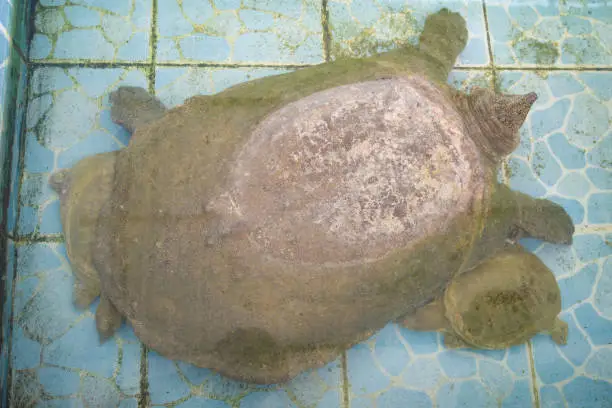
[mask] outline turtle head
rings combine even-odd
[[[472,120],[476,125],[477,129],[472,129],[472,135],[484,153],[496,162],[508,155],[518,147],[520,140],[519,130],[525,121],[528,114],[537,99],[537,95],[533,92],[521,95],[500,94],[485,88],[475,88],[467,98],[467,107]]]

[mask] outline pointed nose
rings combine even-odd
[[[531,92],[524,95],[507,95],[509,94],[496,95],[493,105],[493,112],[497,119],[512,132],[518,131],[526,119],[527,116],[533,105],[537,99],[537,93]]]
[[[536,101],[538,98],[537,94],[535,92],[531,92],[523,96],[525,100],[528,104],[533,105]]]

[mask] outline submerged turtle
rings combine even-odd
[[[304,370],[332,361],[341,351],[389,323],[410,315],[442,295],[451,280],[479,265],[483,274],[497,270],[500,258],[512,260],[508,277],[525,275],[524,268],[545,268],[536,257],[528,263],[513,262],[523,256],[507,243],[525,235],[557,243],[570,244],[574,225],[561,207],[547,200],[537,200],[495,182],[500,161],[518,146],[518,131],[537,95],[503,95],[481,88],[466,94],[446,86],[447,77],[468,36],[462,16],[444,9],[428,17],[418,47],[408,46],[364,59],[339,60],[282,75],[250,81],[211,96],[196,96],[170,111],[141,88],[122,87],[111,95],[113,119],[134,133],[128,148],[84,159],[72,169],[54,174],[51,182],[60,195],[68,253],[77,277],[74,296],[82,306],[101,296],[96,318],[101,338],[109,337],[126,317],[143,343],[165,356],[213,369],[232,378],[259,383],[282,382]],[[558,299],[546,298],[532,303],[543,308],[547,323]],[[506,275],[497,273],[499,290],[504,288]],[[534,328],[544,329],[537,318],[529,321]],[[456,310],[463,308],[461,296],[456,298]]]

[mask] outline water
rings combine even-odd
[[[129,327],[124,326],[114,338],[100,346],[93,317],[97,304],[82,312],[74,308],[71,297],[72,277],[62,241],[58,199],[46,182],[53,170],[72,167],[82,157],[125,147],[130,135],[110,120],[108,94],[120,85],[142,86],[154,92],[169,108],[195,94],[211,94],[245,80],[282,73],[339,56],[361,55],[405,41],[415,42],[426,14],[441,8],[442,2],[409,2],[392,0],[336,1],[227,0],[214,2],[187,0],[40,1],[35,14],[35,32],[29,50],[27,108],[24,125],[25,149],[19,163],[19,203],[9,212],[8,271],[16,280],[7,284],[13,295],[3,310],[12,310],[12,334],[3,351],[10,350],[12,406],[87,406],[274,407],[438,407],[532,406],[605,407],[612,398],[612,244],[612,133],[610,129],[612,110],[612,5],[604,2],[499,1],[443,3],[467,18],[470,39],[448,81],[456,87],[489,86],[511,93],[538,92],[538,100],[521,132],[522,144],[510,157],[501,178],[514,189],[561,203],[577,225],[571,248],[527,240],[523,244],[536,253],[557,276],[563,300],[562,318],[569,323],[568,345],[559,347],[543,334],[524,345],[491,352],[444,349],[440,334],[414,332],[392,324],[325,367],[299,376],[288,384],[259,387],[233,382],[209,371],[170,361],[144,349]]]

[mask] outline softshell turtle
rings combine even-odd
[[[194,97],[170,111],[143,89],[124,87],[111,94],[112,118],[134,132],[128,148],[84,159],[73,169],[58,173],[50,180],[60,195],[68,252],[77,276],[76,297],[85,304],[100,292],[101,300],[96,316],[101,337],[108,337],[127,317],[141,341],[164,356],[213,369],[232,378],[258,383],[282,382],[305,370],[334,360],[339,353],[389,323],[411,314],[443,294],[448,282],[494,255],[506,253],[508,243],[526,235],[556,243],[570,244],[574,225],[560,206],[513,191],[495,181],[500,162],[519,145],[518,131],[537,95],[504,95],[482,88],[465,95],[446,85],[447,77],[468,36],[462,16],[444,9],[427,17],[418,47],[406,46],[365,59],[344,59],[234,86],[215,95]]]
[[[454,278],[447,287],[443,296],[417,310],[414,314],[404,317],[401,322],[406,328],[422,331],[440,331],[444,333],[444,344],[450,348],[470,347],[488,349],[502,349],[523,343],[539,332],[548,332],[557,344],[566,344],[568,325],[557,317],[561,310],[561,302],[560,289],[553,273],[534,255],[515,245],[487,259],[474,268]]]

